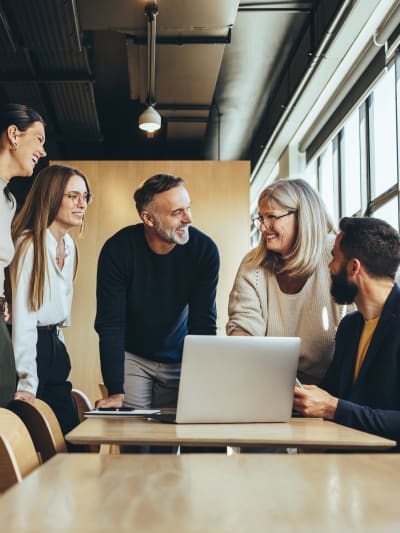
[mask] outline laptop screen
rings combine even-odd
[[[296,337],[204,336],[199,335],[189,335],[185,337],[176,419],[177,423],[285,422],[291,417],[293,396],[300,348],[300,339]]]

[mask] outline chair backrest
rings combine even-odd
[[[21,481],[29,473],[39,466],[39,460],[29,433],[21,419],[13,412],[0,407],[0,493],[6,490],[14,484]]]
[[[89,411],[93,409],[92,405],[90,400],[84,392],[79,389],[73,388],[71,393],[76,405],[79,418],[81,422],[85,419],[83,414],[85,411]]]
[[[66,444],[58,421],[53,411],[47,403],[39,399],[35,399],[33,403],[15,399],[12,405],[12,409],[22,420],[28,429],[37,452],[40,456],[41,462],[45,462],[57,453],[63,453],[67,452]]]
[[[89,411],[93,409],[91,402],[87,395],[79,389],[73,388],[71,393],[76,405],[79,418],[80,422],[85,421],[84,412]],[[100,445],[87,445],[87,451],[95,453],[98,453],[100,449]]]

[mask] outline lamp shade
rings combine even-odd
[[[139,129],[149,132],[154,132],[160,129],[161,125],[161,116],[152,106],[148,106],[146,110],[139,116]]]

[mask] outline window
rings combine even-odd
[[[397,230],[399,230],[399,226],[398,203],[398,198],[397,196],[391,200],[375,211],[372,215],[374,217],[380,218],[384,220],[393,226]]]
[[[331,142],[327,147],[319,158],[318,173],[318,187],[329,213],[335,218],[335,209],[334,178],[333,167],[334,169],[333,160],[333,143]]]
[[[337,222],[339,217],[367,214],[383,219],[399,230],[399,198],[398,177],[399,173],[397,132],[400,126],[397,122],[400,116],[400,112],[396,113],[396,100],[400,101],[400,78],[400,69],[394,63],[380,78],[364,101],[348,117],[340,130],[324,149],[315,162],[311,163],[307,169],[307,175],[313,176],[313,168],[317,168],[318,188],[329,211]],[[400,66],[400,54],[395,60]]]
[[[314,189],[317,189],[318,180],[317,167],[317,161],[315,160],[311,162],[311,163],[307,165],[305,173],[304,178]]]
[[[341,216],[350,216],[355,214],[361,209],[360,156],[360,125],[359,110],[357,109],[348,119],[343,128],[343,132],[340,147],[341,160],[342,164],[341,181],[342,198],[341,204],[342,208],[341,212]]]
[[[396,106],[395,83],[395,69],[393,65],[388,72],[380,79],[373,91],[371,96],[372,104],[370,108],[370,143],[371,165],[371,192],[372,198],[376,198],[397,182],[397,156],[396,133]]]

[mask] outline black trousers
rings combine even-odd
[[[15,362],[9,333],[5,323],[3,314],[0,314],[0,407],[8,407],[13,399],[16,388],[17,377],[16,375]]]
[[[67,380],[71,369],[70,359],[64,344],[58,337],[58,328],[39,327],[38,331],[37,354],[37,367],[39,384],[36,396],[50,405],[54,412],[59,422],[64,435],[70,431],[79,424],[79,420],[76,406],[71,394],[72,384]]]

